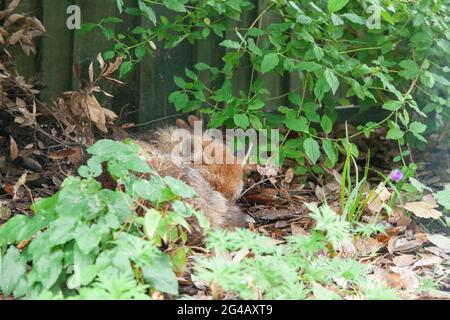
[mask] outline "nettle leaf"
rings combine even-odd
[[[338,79],[332,70],[328,69],[326,69],[324,73],[325,78],[331,89],[334,95],[336,93],[339,87],[339,81]]]
[[[310,159],[314,166],[315,165],[320,156],[320,147],[316,140],[313,139],[313,138],[309,138],[305,140],[303,145],[306,156]]]
[[[158,229],[160,223],[162,219],[161,215],[158,211],[154,209],[151,209],[146,212],[144,219],[144,227],[145,233],[149,239],[153,239],[155,236]]]
[[[101,225],[96,224],[90,227],[86,224],[80,224],[76,229],[74,233],[77,244],[82,253],[89,254],[93,249],[97,247],[100,242],[102,237],[106,230],[100,226]]]
[[[279,63],[279,61],[280,61],[277,53],[271,53],[269,54],[264,56],[264,57],[261,64],[261,71],[262,73],[266,73],[273,70]]]
[[[349,2],[349,0],[328,0],[328,9],[329,13],[332,13],[337,12],[344,8]]]

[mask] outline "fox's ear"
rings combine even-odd
[[[201,122],[202,120],[197,117],[193,115],[190,115],[188,118],[188,123],[191,128],[194,128],[195,124],[195,122]]]
[[[176,121],[176,125],[178,128],[185,129],[189,129],[189,125],[188,124],[185,120],[177,118]]]

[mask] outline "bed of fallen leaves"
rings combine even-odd
[[[99,83],[105,81],[122,84],[112,76],[122,63],[120,59],[108,64],[100,56],[89,67],[88,76],[77,91],[66,92],[49,106],[39,100],[39,91],[33,79],[26,79],[17,73],[10,50],[12,46],[20,46],[26,54],[35,53],[34,39],[45,35],[45,29],[36,18],[14,13],[20,0],[13,0],[6,10],[0,12],[0,225],[15,214],[31,215],[30,206],[37,198],[47,197],[57,191],[65,177],[75,174],[77,168],[85,159],[84,149],[95,141],[96,137],[112,132],[109,137],[120,139],[128,134],[113,124],[117,117],[111,110],[102,106],[96,98],[97,94],[111,95],[102,90]],[[375,215],[381,215],[386,231],[368,239],[361,237],[344,247],[341,255],[354,257],[363,262],[371,262],[373,269],[371,277],[385,281],[393,288],[402,289],[404,299],[450,299],[449,264],[450,245],[449,228],[445,228],[438,221],[442,214],[434,198],[429,194],[395,208],[390,216],[383,209],[383,203],[387,203],[392,196],[392,191],[380,186],[375,198],[372,191],[381,183],[376,175],[369,179],[365,196],[372,198],[361,221],[371,222]],[[309,217],[305,203],[327,203],[338,212],[341,205],[340,193],[342,161],[333,169],[325,169],[325,174],[320,175],[298,176],[294,175],[294,165],[286,164],[281,171],[259,167],[251,168],[246,181],[247,187],[240,203],[254,219],[249,228],[282,242],[285,236],[308,234],[313,222]],[[442,135],[431,136],[427,150],[410,156],[420,167],[416,178],[433,190],[440,190],[450,181],[449,158],[449,149]],[[379,134],[369,141],[360,138],[355,143],[371,150],[375,156],[372,162],[373,167],[388,174],[395,165],[385,161],[391,158],[395,148]],[[199,298],[210,299],[214,294],[195,287],[188,277],[181,279],[184,293]],[[425,292],[421,294],[411,293],[420,286],[420,276],[426,276],[438,284],[440,291]],[[81,72],[75,67],[75,76]],[[340,128],[333,134],[338,135]]]

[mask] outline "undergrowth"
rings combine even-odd
[[[393,291],[367,280],[370,266],[336,255],[342,245],[353,237],[354,231],[350,223],[326,206],[308,205],[316,224],[309,236],[292,236],[283,244],[275,244],[272,239],[247,230],[231,232],[220,230],[210,232],[204,216],[188,204],[188,200],[197,195],[191,187],[171,177],[161,177],[148,166],[138,147],[130,142],[122,143],[103,139],[87,150],[92,156],[85,166],[79,167],[79,177],[68,177],[59,192],[48,198],[37,201],[33,206],[34,216],[16,215],[0,228],[0,286],[3,296],[33,299],[149,299],[162,293],[170,297],[180,297],[177,276],[186,271],[188,255],[193,254],[186,242],[193,225],[199,225],[207,234],[206,242],[210,255],[196,257],[193,268],[193,280],[213,284],[244,299],[273,299],[340,298],[350,295],[363,295],[367,298],[392,298]],[[104,188],[105,173],[103,167],[113,179],[116,188]],[[194,216],[198,223],[192,224]]]

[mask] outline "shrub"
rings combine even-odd
[[[195,196],[195,190],[174,178],[158,176],[138,154],[140,149],[130,142],[124,143],[102,139],[87,150],[92,156],[85,166],[79,168],[79,177],[68,177],[64,182],[60,191],[49,198],[37,201],[32,207],[34,214],[32,218],[22,215],[16,215],[0,228],[0,289],[4,296],[35,298],[91,298],[110,299],[149,298],[149,290],[178,295],[178,283],[174,271],[181,272],[185,269],[187,248],[185,244],[190,227],[187,220],[194,216],[199,218],[200,225],[206,228],[207,224],[200,214],[182,200]],[[104,164],[118,186],[110,189],[103,188],[97,178],[101,177]]]
[[[337,118],[336,106],[354,103],[372,115],[383,115],[381,120],[374,116],[351,138],[362,134],[369,136],[380,126],[388,126],[386,138],[398,141],[401,155],[394,160],[401,161],[410,152],[402,148],[405,142],[422,149],[426,143],[425,134],[442,129],[449,119],[449,82],[446,78],[450,69],[448,65],[450,31],[448,24],[449,5],[444,1],[378,1],[374,0],[352,1],[341,0],[303,1],[266,1],[250,26],[235,25],[245,13],[255,9],[253,2],[244,0],[229,1],[211,0],[138,1],[138,8],[127,7],[123,0],[116,3],[123,14],[144,16],[149,19],[150,28],[136,27],[127,35],[116,33],[109,25],[123,22],[119,17],[107,17],[97,24],[86,24],[81,32],[87,32],[97,27],[114,43],[112,50],[104,53],[105,59],[118,55],[127,59],[121,70],[123,76],[149,52],[153,52],[157,46],[172,48],[184,41],[193,42],[219,36],[224,52],[221,66],[210,66],[200,61],[193,70],[186,69],[186,78],[174,77],[179,90],[170,94],[170,100],[180,112],[199,111],[208,116],[210,127],[270,128],[284,126],[289,130],[283,136],[282,159],[291,158],[297,161],[297,173],[304,173],[307,159],[314,167],[319,161],[330,167],[337,162],[343,139],[331,139],[329,135]],[[299,78],[299,88],[285,93],[279,98],[288,97],[288,104],[279,106],[277,111],[266,110],[267,99],[271,94],[265,76],[276,75]],[[236,70],[247,58],[251,61],[252,77],[247,91],[234,92],[232,84],[237,76]],[[215,85],[209,86],[198,77],[198,72],[209,72]],[[165,7],[173,13],[172,17],[156,14],[154,8]],[[268,24],[262,22],[267,15],[277,16],[276,20]],[[288,137],[290,133],[296,133],[292,139]],[[358,153],[354,144],[352,153]]]

